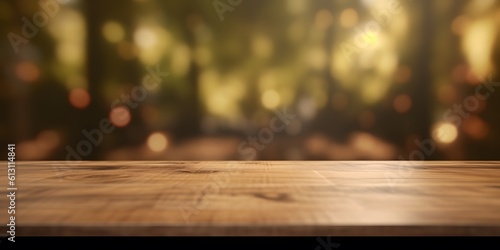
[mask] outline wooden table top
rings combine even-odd
[[[423,162],[385,161],[285,161],[238,162],[234,161],[180,162],[113,161],[109,162],[16,162],[16,236],[113,236],[117,235],[172,236],[207,236],[284,235],[365,236],[392,235],[397,236],[424,235],[500,235],[500,162],[427,161]],[[3,226],[7,218],[7,189],[2,187],[0,216]],[[7,186],[7,164],[3,162],[0,170]]]

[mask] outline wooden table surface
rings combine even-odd
[[[63,235],[99,236],[130,235],[172,236],[189,235],[193,236],[210,235],[285,235],[363,236],[394,235],[399,236],[422,235],[500,235],[500,162],[461,162],[348,161],[332,161],[214,162],[147,162],[143,161],[111,162],[16,162],[16,236]],[[1,188],[1,224],[7,222],[7,189]],[[7,164],[2,162],[1,172],[7,187]]]

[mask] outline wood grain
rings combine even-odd
[[[339,236],[366,235],[374,236],[381,235],[500,235],[500,162],[429,162],[380,161],[250,162],[148,162],[144,161],[108,162],[17,162],[16,233],[20,236],[60,235],[69,236],[134,235],[157,236],[176,235],[335,235]],[[3,226],[7,220],[7,191],[3,187],[1,196],[2,212],[0,216]],[[7,165],[4,161],[1,165],[1,176],[7,183]]]

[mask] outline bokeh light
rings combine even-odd
[[[55,42],[54,44],[56,56],[58,60],[67,70],[71,69],[71,71],[79,69],[83,72],[86,55],[85,53],[87,33],[87,23],[82,12],[72,8],[61,8],[59,11],[48,24],[48,29]]]
[[[146,27],[139,27],[134,33],[133,37],[134,41],[138,47],[143,48],[149,48],[153,46],[157,43],[158,43],[158,37],[156,33],[151,29]]]
[[[258,57],[263,58],[267,58],[272,55],[273,51],[274,50],[272,41],[267,37],[263,35],[255,35],[252,40],[251,48],[254,54]]]
[[[40,71],[38,67],[38,66],[31,62],[27,61],[19,62],[16,66],[16,73],[19,79],[25,82],[31,83],[37,81],[40,76]]]
[[[57,57],[61,60],[60,61],[66,64],[73,65],[79,65],[84,62],[83,61],[85,57],[84,52],[85,51],[81,49],[82,45],[83,44],[71,42],[64,42],[59,44],[56,48]]]
[[[484,139],[489,133],[489,127],[487,123],[479,117],[477,116],[471,116],[463,121],[463,129],[466,134],[472,138],[478,140]]]
[[[492,67],[491,55],[495,41],[495,35],[498,28],[496,23],[491,20],[486,19],[483,19],[470,23],[467,27],[463,37],[462,48],[474,74],[482,76],[487,75],[491,71]]]
[[[278,92],[274,90],[268,90],[263,93],[261,101],[262,101],[263,106],[269,109],[274,109],[279,106],[280,102],[280,96]]]
[[[117,43],[123,40],[125,36],[125,31],[122,25],[117,22],[113,21],[107,21],[102,27],[102,32],[105,39],[109,42],[113,43]]]
[[[301,99],[298,103],[298,105],[297,109],[301,117],[306,120],[310,120],[314,118],[316,116],[317,112],[318,111],[316,101],[309,97],[306,97]]]
[[[77,89],[72,89],[69,94],[69,101],[72,106],[79,109],[83,109],[87,107],[90,103],[91,99],[90,95],[87,90],[80,88],[75,88]]]
[[[149,148],[150,149],[155,152],[160,152],[166,149],[168,144],[168,142],[167,138],[164,134],[159,132],[155,132],[150,135],[147,140],[147,144]]]
[[[144,64],[149,65],[153,65],[158,63],[165,55],[165,53],[170,53],[175,52],[176,49],[181,48],[182,50],[182,43],[176,44],[169,31],[156,23],[150,21],[140,21],[140,23],[134,31],[133,34],[133,41],[137,48],[138,52],[138,57],[140,61]],[[174,59],[169,56],[172,61]],[[181,55],[183,52],[181,50]],[[176,46],[177,48],[173,47]]]
[[[458,131],[456,127],[453,124],[445,122],[442,122],[435,125],[432,131],[432,136],[435,141],[439,143],[445,144],[449,144],[453,142],[457,139],[458,135]]]
[[[323,30],[331,26],[333,22],[333,17],[332,13],[329,10],[323,9],[316,13],[315,20],[315,24],[318,28]]]
[[[412,105],[412,101],[410,97],[409,96],[405,94],[400,94],[402,95],[398,95],[394,100],[393,106],[395,110],[399,113],[404,113],[408,112]]]
[[[117,127],[124,127],[128,125],[130,123],[131,119],[131,114],[128,108],[127,108],[123,106],[119,106],[112,109],[110,113],[109,118],[112,124]]]
[[[343,10],[340,15],[340,22],[343,27],[348,28],[354,27],[357,24],[358,20],[358,14],[355,9],[349,8],[344,10]]]

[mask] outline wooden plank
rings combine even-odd
[[[500,235],[500,162],[473,162],[457,161],[435,162],[374,161],[242,162],[148,162],[144,161],[110,162],[17,162],[17,176],[16,211],[17,235],[238,235],[496,235]],[[7,208],[7,189],[1,191],[1,204]],[[3,161],[0,171],[6,180],[7,164]],[[8,221],[5,212],[0,215],[1,221]]]

